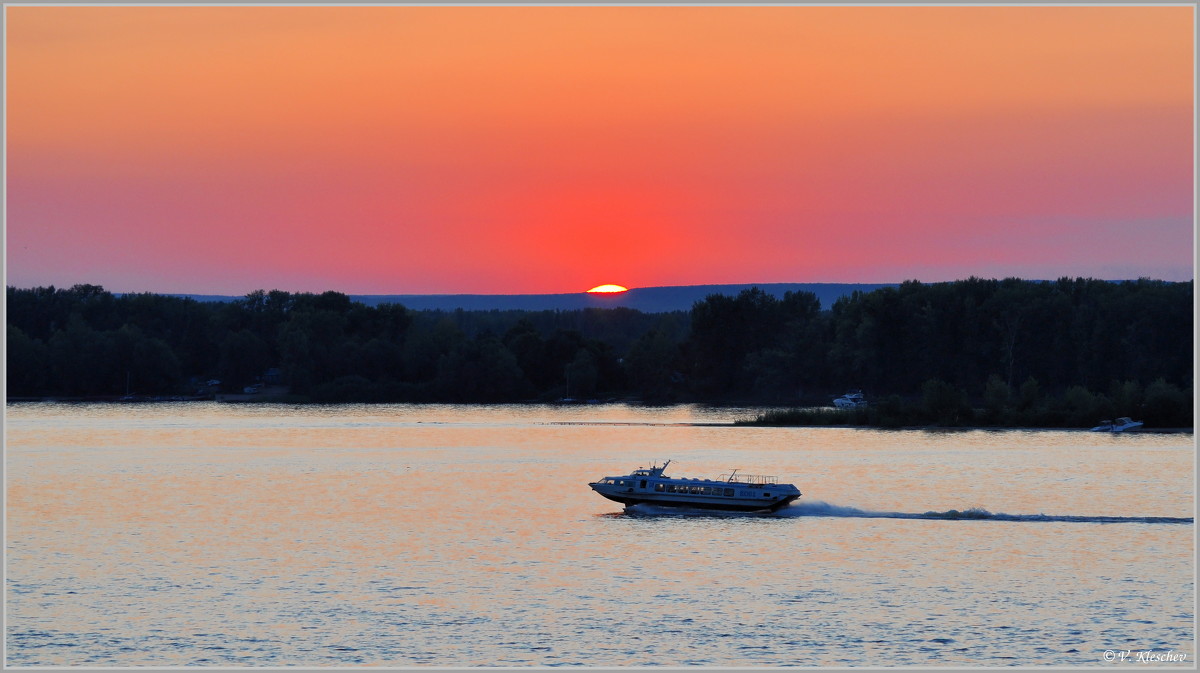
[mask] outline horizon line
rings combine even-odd
[[[43,288],[68,289],[80,285],[94,285],[113,295],[152,294],[174,296],[242,297],[261,291],[266,292],[281,291],[293,294],[322,294],[326,292],[335,292],[353,297],[535,297],[598,296],[585,290],[566,292],[489,293],[479,292],[359,292],[329,289],[318,291],[269,289],[260,287],[239,293],[193,291],[180,292],[148,290],[118,291],[93,283],[73,283],[69,285],[34,285],[20,288],[6,281],[6,287],[14,289],[28,289]],[[629,287],[625,292],[613,293],[614,297],[642,290],[699,288],[704,287],[764,287],[786,285],[814,285],[823,286],[846,285],[895,286],[911,282],[926,285],[961,282],[973,279],[987,281],[1016,280],[1030,282],[1053,282],[1064,279],[1075,280],[1099,280],[1112,283],[1133,282],[1144,280],[1173,283],[1194,283],[1194,277],[1184,280],[1170,280],[1145,276],[1134,278],[1098,278],[1094,276],[1062,276],[1053,279],[1043,278],[1024,278],[1016,276],[994,277],[972,276],[948,280],[927,281],[916,279],[883,282],[791,281],[707,283]]]

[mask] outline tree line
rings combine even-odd
[[[711,295],[686,311],[652,314],[622,308],[563,311],[411,311],[396,303],[369,307],[335,291],[318,294],[258,290],[235,302],[214,303],[154,294],[115,295],[98,286],[7,288],[7,381],[9,397],[188,394],[211,379],[233,393],[271,374],[300,398],[316,401],[415,401],[494,402],[604,397],[636,398],[651,402],[687,401],[822,404],[848,389],[862,389],[872,399],[925,400],[936,387],[965,408],[993,408],[995,417],[1072,396],[1079,407],[1090,394],[1088,413],[1111,407],[1122,416],[1147,411],[1146,393],[1175,398],[1190,423],[1193,367],[1193,284],[1148,280],[1113,282],[1080,278],[1045,281],[970,279],[945,283],[915,282],[846,296],[825,311],[811,292],[789,292],[779,299],[756,288],[732,296]]]

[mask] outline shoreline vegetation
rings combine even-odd
[[[1079,411],[1071,408],[1068,400],[1055,400],[1034,414],[995,413],[987,409],[963,409],[954,418],[936,417],[922,404],[891,400],[881,405],[882,409],[869,407],[854,409],[818,408],[793,408],[768,410],[754,418],[735,421],[734,425],[743,426],[788,427],[853,427],[884,429],[959,430],[1063,430],[1090,431],[1098,422],[1084,419]],[[1131,434],[1144,433],[1192,433],[1195,429],[1189,425],[1170,427],[1144,427],[1123,431]]]
[[[1144,279],[1116,282],[1081,278],[1046,281],[972,279],[927,285],[916,281],[847,296],[824,308],[812,292],[788,292],[780,299],[754,287],[732,296],[713,293],[687,311],[648,313],[622,307],[566,310],[412,311],[399,304],[363,305],[336,291],[319,294],[257,290],[234,302],[208,302],[151,293],[114,295],[97,286],[7,288],[7,400],[160,401],[206,399],[234,402],[336,403],[341,402],[552,403],[606,400],[653,404],[696,403],[773,408],[739,424],[796,426],[1090,428],[1103,419],[1130,415],[1150,429],[1193,427],[1193,284]],[[871,404],[848,412],[827,407],[834,397],[857,388]]]

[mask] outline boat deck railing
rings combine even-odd
[[[778,483],[778,477],[771,475],[760,475],[740,474],[736,473],[724,474],[719,476],[718,480],[723,482],[750,484],[773,485]]]

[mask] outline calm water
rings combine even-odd
[[[1185,667],[1195,667],[1194,460],[1193,435],[1111,435],[1080,432],[940,432],[699,426],[752,415],[752,411],[673,407],[248,406],[187,403],[148,405],[19,404],[7,406],[7,663],[11,665],[383,665],[804,666],[875,665],[1105,665],[1105,650],[1186,654]],[[735,467],[797,483],[805,497],[776,516],[687,514],[622,508],[592,493],[585,482],[670,458],[672,476],[714,476]],[[984,518],[950,519],[952,509]]]

